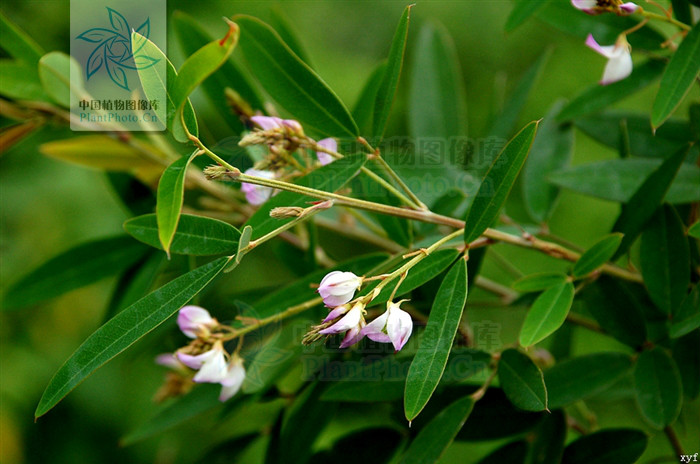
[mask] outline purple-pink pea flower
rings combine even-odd
[[[332,151],[337,152],[337,143],[335,139],[331,138],[325,138],[317,142],[317,146],[318,145],[328,150]],[[324,166],[334,161],[336,159],[329,154],[321,151],[316,151],[316,155],[318,160],[322,166]]]
[[[241,187],[241,191],[243,191],[249,204],[256,206],[264,203],[274,194],[274,189],[264,186],[242,182]],[[276,175],[272,172],[251,168],[245,171],[246,176],[247,175],[269,179],[274,179]]]
[[[318,292],[322,296],[324,304],[328,307],[333,308],[343,305],[351,300],[354,296],[355,292],[360,286],[362,282],[362,278],[351,272],[333,271],[326,275],[322,280],[319,286]]]
[[[385,343],[392,343],[396,351],[400,351],[410,337],[413,327],[413,322],[410,315],[399,307],[401,301],[397,303],[388,302],[386,311],[380,316],[368,324],[362,329],[361,334],[376,342]]]
[[[226,401],[235,395],[241,387],[245,379],[246,373],[245,369],[243,365],[243,360],[238,355],[234,354],[227,367],[226,374],[224,378],[219,381],[222,386],[221,392],[219,398],[220,401]]]
[[[620,35],[617,41],[614,45],[602,46],[597,43],[590,33],[585,42],[587,46],[608,59],[600,84],[605,85],[619,81],[628,77],[631,73],[633,68],[633,64],[630,52],[630,47],[624,35]]]
[[[197,333],[217,327],[219,324],[217,320],[211,317],[210,313],[205,309],[198,306],[190,305],[184,307],[179,310],[177,322],[180,329],[188,338],[197,338]]]
[[[605,2],[601,6],[597,0],[571,0],[572,5],[576,8],[590,15],[597,15],[605,12],[605,6],[606,8],[610,2]],[[635,3],[629,2],[616,4],[614,5],[618,13],[622,15],[629,15],[635,12],[639,7]]]

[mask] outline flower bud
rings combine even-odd
[[[212,318],[209,312],[205,309],[198,306],[191,305],[183,307],[179,310],[177,322],[180,329],[188,338],[197,338],[199,332],[207,331],[216,327],[219,325],[218,321],[214,318]]]
[[[354,296],[355,292],[360,286],[362,282],[362,278],[351,272],[333,271],[326,275],[322,280],[319,286],[318,292],[322,296],[324,304],[328,307],[335,307],[340,306],[350,301]]]

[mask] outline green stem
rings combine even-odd
[[[675,19],[671,17],[651,12],[645,10],[640,6],[637,11],[640,14],[647,18],[667,22],[685,31],[690,31],[692,27]]]
[[[325,201],[327,202],[320,203],[305,209],[303,211],[299,216],[295,217],[290,221],[257,239],[250,242],[242,251],[247,252],[285,231],[310,218],[321,211],[332,207],[333,203],[332,201]]]
[[[378,155],[374,159],[384,168],[387,173],[396,184],[405,192],[415,205],[417,205],[417,209],[424,210],[428,211],[428,207],[424,204],[421,201],[410,189],[401,178],[386,162],[382,156]]]

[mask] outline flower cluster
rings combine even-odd
[[[242,358],[235,353],[230,355],[226,352],[218,330],[222,327],[216,319],[212,317],[207,310],[198,306],[185,306],[179,310],[177,321],[180,330],[188,337],[194,339],[189,345],[178,350],[175,356],[169,355],[162,355],[158,357],[157,362],[177,369],[183,365],[197,371],[191,380],[197,383],[219,383],[222,387],[219,400],[226,401],[236,394],[244,381],[246,374]]]
[[[386,311],[368,324],[365,320],[365,304],[362,299],[352,300],[356,291],[360,288],[363,279],[351,272],[333,271],[325,276],[320,283],[318,291],[322,297],[325,305],[331,309],[328,315],[320,326],[315,327],[312,333],[322,335],[345,334],[339,348],[346,348],[357,343],[365,336],[373,341],[383,343],[391,343],[396,351],[401,350],[410,337],[413,327],[413,323],[410,315],[399,307],[404,300],[395,303],[391,301],[387,303]]]

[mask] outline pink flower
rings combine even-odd
[[[403,300],[397,303],[388,302],[386,311],[362,329],[361,334],[376,342],[385,343],[392,343],[396,351],[400,351],[412,334],[413,323],[410,315],[399,307]]]
[[[331,138],[325,138],[317,142],[318,145],[331,151],[337,152],[337,143],[335,139]],[[322,166],[324,166],[334,161],[336,159],[329,154],[317,150],[316,155],[318,160]]]
[[[319,286],[318,292],[322,296],[324,304],[328,307],[337,307],[343,305],[348,302],[353,298],[355,292],[360,286],[362,282],[362,278],[351,272],[333,271],[326,275],[322,280]]]
[[[266,202],[274,193],[274,189],[264,186],[242,182],[241,189],[244,193],[249,204],[256,206]],[[245,174],[252,176],[265,178],[266,179],[275,179],[275,173],[251,168],[245,171]]]
[[[585,42],[587,46],[608,59],[600,84],[605,85],[619,81],[626,78],[631,74],[633,67],[630,51],[630,47],[624,35],[620,35],[615,45],[602,46],[597,43],[590,33]]]
[[[335,308],[324,321],[332,320],[344,314],[346,314],[333,325],[318,332],[325,335],[335,334],[347,332],[339,348],[346,348],[360,341],[363,337],[360,331],[365,327],[364,312],[364,304],[358,301],[349,311],[347,305]]]
[[[179,310],[177,322],[180,329],[188,338],[197,338],[197,333],[217,327],[219,324],[217,320],[211,317],[210,313],[205,309],[198,306],[191,305],[183,307]]]
[[[298,121],[289,119],[287,121],[280,118],[271,116],[251,116],[251,121],[257,125],[263,130],[286,129],[293,133],[299,134],[303,134],[303,129],[301,125]]]
[[[226,401],[235,395],[242,385],[245,379],[246,373],[245,369],[243,365],[243,360],[238,355],[234,354],[229,364],[228,364],[225,377],[218,382],[222,385],[221,392],[219,398],[220,401]]]
[[[212,349],[198,355],[190,355],[178,351],[177,356],[180,362],[193,369],[199,370],[192,380],[199,383],[218,383],[227,376],[227,367],[226,354],[222,343],[219,341],[213,345]]]
[[[629,2],[620,4],[620,3],[612,5],[606,4],[599,6],[597,0],[571,0],[572,5],[576,8],[590,15],[597,15],[609,11],[609,7],[618,14],[621,15],[629,15],[635,12],[639,7],[635,3]]]

